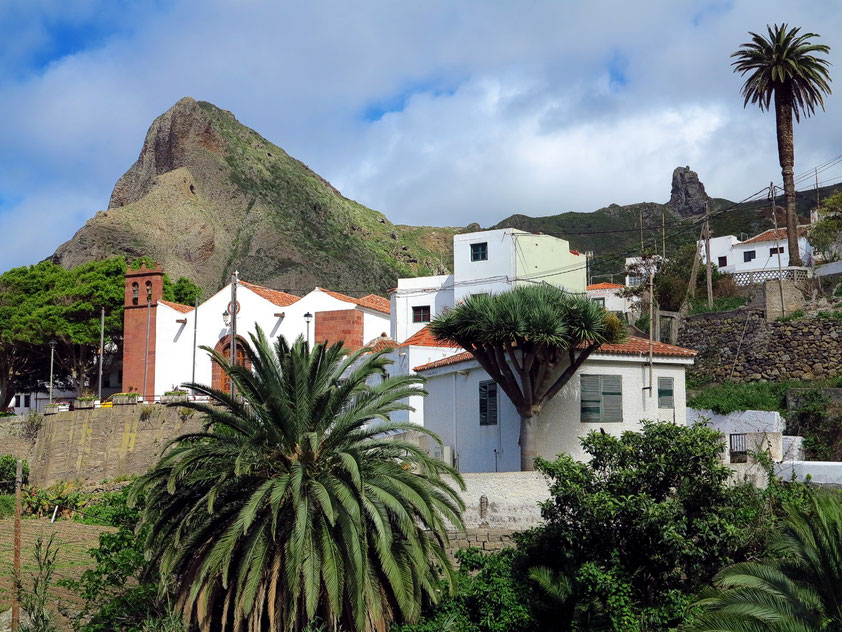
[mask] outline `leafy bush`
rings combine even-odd
[[[0,519],[14,515],[15,507],[15,498],[14,494],[0,494]]]
[[[486,554],[475,548],[459,550],[456,555],[460,565],[455,595],[446,596],[444,584],[441,588],[443,597],[437,606],[429,608],[419,623],[394,627],[395,632],[439,632],[445,630],[452,632],[530,632],[536,629],[530,605],[535,596],[525,574],[519,570],[516,562],[518,555],[514,549],[506,549],[498,553]]]
[[[0,456],[0,493],[14,493],[15,489],[15,485],[17,464],[18,457],[14,455],[6,455]],[[24,459],[22,465],[22,479],[24,484],[28,481],[29,471],[29,466],[28,461]]]
[[[547,524],[518,537],[527,564],[546,567],[571,580],[570,597],[551,612],[551,620],[558,629],[575,628],[577,620],[602,617],[610,630],[663,629],[679,625],[695,593],[725,565],[755,554],[763,548],[774,528],[775,513],[769,498],[749,485],[730,486],[728,468],[720,463],[723,438],[717,431],[700,424],[688,427],[645,421],[641,432],[626,432],[620,437],[593,432],[581,441],[591,460],[584,464],[565,454],[553,462],[538,459],[538,467],[551,481],[551,498],[541,506]]]
[[[56,632],[57,628],[53,621],[53,615],[50,611],[49,606],[53,602],[50,593],[56,566],[56,558],[59,550],[54,545],[54,534],[45,543],[42,537],[38,537],[35,544],[35,559],[37,571],[32,578],[32,585],[31,589],[26,586],[20,585],[20,600],[23,617],[19,628],[20,632]]]
[[[24,437],[33,441],[37,438],[38,433],[43,424],[44,416],[33,410],[28,413],[24,420],[22,428],[22,434]]]
[[[797,408],[787,414],[787,433],[803,436],[805,453],[809,460],[836,461],[842,460],[842,406],[838,403],[834,402],[818,388],[813,388],[799,396]]]
[[[688,400],[687,405],[693,408],[711,410],[718,414],[728,414],[735,411],[754,410],[777,411],[782,412],[786,410],[786,394],[789,388],[796,387],[801,383],[794,381],[783,382],[762,382],[740,383],[726,382],[703,390]]]
[[[832,311],[820,311],[816,313],[816,318],[821,319],[831,320],[835,320],[839,321],[842,320],[842,310],[836,310]]]
[[[128,485],[121,490],[104,493],[90,497],[87,502],[84,511],[74,515],[74,520],[81,523],[116,527],[125,526],[132,526],[137,515],[136,510],[127,506]]]
[[[713,306],[708,308],[706,297],[698,297],[691,302],[689,312],[691,315],[695,314],[721,312],[734,310],[745,305],[748,301],[747,297],[739,296],[718,296],[713,299]]]
[[[791,313],[777,318],[775,322],[785,323],[804,318],[805,314],[803,310],[796,310]]]

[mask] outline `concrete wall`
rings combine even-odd
[[[539,505],[550,497],[549,487],[545,478],[539,472],[500,472],[498,473],[470,473],[462,475],[467,489],[460,494],[466,506],[463,518],[467,529],[488,528],[494,529],[523,530],[542,523]]]
[[[730,434],[755,433],[762,432],[773,432],[782,433],[785,429],[786,421],[777,411],[760,411],[752,410],[735,412],[725,415],[717,414],[710,410],[687,408],[687,423],[692,424],[701,421],[723,433],[726,437]]]
[[[788,315],[803,309],[805,303],[803,294],[793,281],[785,280],[781,281],[775,280],[767,280],[764,284],[766,319],[771,322],[785,315]],[[781,291],[783,294],[783,310],[781,300]]]
[[[571,252],[569,242],[554,236],[514,233],[515,257],[515,278],[521,283],[545,282],[563,288],[570,292],[581,293],[586,292],[586,255]]]
[[[391,296],[391,337],[401,343],[428,324],[423,322],[417,323],[412,323],[412,306],[429,306],[431,310],[431,318],[441,314],[445,308],[453,306],[454,298],[453,275],[434,276],[399,279],[397,287]]]
[[[444,443],[452,447],[456,465],[461,472],[508,472],[520,470],[520,451],[518,445],[520,418],[511,401],[498,389],[499,420],[497,425],[479,425],[479,382],[490,379],[474,360],[456,365],[426,371],[428,396],[424,404],[424,425],[438,434]],[[579,372],[585,374],[621,375],[623,382],[623,423],[582,423],[580,417],[580,378],[576,375],[545,408],[540,416],[538,446],[540,456],[550,459],[561,453],[568,453],[579,459],[587,458],[578,440],[589,432],[601,429],[616,436],[627,430],[639,431],[641,419],[656,419],[685,425],[686,395],[684,385],[685,363],[656,357],[654,372],[655,385],[659,377],[673,377],[675,408],[659,410],[657,394],[651,398],[642,388],[648,384],[648,366],[639,358],[593,354]]]

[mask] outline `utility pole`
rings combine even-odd
[[[52,403],[53,401],[53,387],[54,365],[54,353],[56,345],[57,344],[55,340],[50,340],[49,345],[51,350],[50,359],[50,374],[49,397],[49,402]]]
[[[666,211],[662,210],[662,256],[665,261],[666,257],[665,233],[665,212]]]
[[[13,557],[14,588],[13,593],[13,600],[11,624],[11,631],[15,632],[19,629],[20,619],[21,563],[21,513],[22,509],[21,500],[22,474],[22,460],[18,458],[16,466],[15,498],[14,538]]]
[[[639,209],[639,217],[640,239],[640,250],[641,258],[643,255],[644,248],[643,229],[643,220],[642,205]]]
[[[817,212],[820,206],[820,197],[819,186],[818,175],[817,166],[815,169],[815,183],[816,193],[817,207],[816,205],[817,210]]]
[[[654,343],[653,339],[654,327],[654,267],[650,267],[649,290],[649,376],[649,397],[652,398],[654,389],[653,384],[653,349]]]
[[[101,309],[101,330],[99,354],[99,366],[98,389],[98,399],[102,402],[102,388],[103,366],[104,339],[105,310],[103,306]]]
[[[781,307],[782,316],[786,315],[782,282],[783,278],[781,256],[778,233],[778,227],[776,215],[775,187],[773,181],[770,185],[770,193],[775,233],[775,238],[779,277],[779,288]]]
[[[231,292],[231,303],[228,310],[231,314],[232,322],[230,352],[230,364],[232,368],[236,365],[236,350],[237,342],[236,338],[237,332],[237,314],[238,310],[237,297],[238,271],[235,270],[232,275]],[[235,387],[233,379],[229,379],[230,387],[230,394],[233,399],[235,392]]]
[[[197,331],[198,311],[198,295],[196,295],[194,303],[194,328],[193,337],[192,360],[192,373],[191,382],[195,384],[196,378],[195,376],[196,366]],[[195,389],[193,392],[195,396]]]
[[[707,201],[705,204],[705,230],[706,252],[706,269],[707,297],[708,309],[712,309],[713,305],[712,286],[712,269],[711,254],[710,237],[709,214],[709,209]]]

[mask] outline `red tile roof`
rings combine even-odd
[[[408,338],[398,346],[400,347],[413,346],[436,347],[457,348],[461,345],[452,342],[439,340],[429,331],[429,326],[426,326]]]
[[[332,297],[345,302],[353,303],[361,307],[387,314],[390,314],[390,310],[391,304],[389,300],[383,297],[371,294],[360,298],[356,298],[322,288],[315,288],[327,294]]]
[[[163,300],[159,300],[158,302],[171,308],[182,313],[188,313],[193,311],[194,307],[172,302]]]
[[[602,283],[593,284],[587,286],[586,290],[592,290],[615,289],[623,288],[626,287],[622,284],[604,282]]]
[[[396,341],[385,335],[382,335],[369,342],[366,346],[371,348],[372,353],[386,350],[392,350],[398,346]]]
[[[766,242],[783,241],[787,240],[787,228],[778,228],[776,236],[776,229],[770,229],[763,232],[740,243],[743,244],[762,243]],[[797,231],[798,236],[802,237],[806,236],[808,228],[807,226],[798,226]]]
[[[649,354],[649,340],[637,337],[630,337],[626,342],[615,344],[603,344],[594,354],[613,354],[637,356]],[[653,355],[660,357],[682,357],[691,358],[697,356],[697,351],[655,341],[653,345]],[[414,367],[415,372],[452,365],[474,359],[470,352],[463,352],[453,356]]]
[[[285,307],[293,304],[298,301],[300,297],[277,290],[275,290],[241,280],[239,283],[253,292],[265,299],[278,306]]]

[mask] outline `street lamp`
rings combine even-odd
[[[57,342],[54,340],[50,340],[49,345],[51,350],[50,371],[49,401],[51,404],[53,401],[53,387],[54,365],[54,353]]]
[[[310,344],[310,324],[313,317],[311,313],[309,312],[304,314],[305,323],[306,321],[307,340],[308,348]]]
[[[223,321],[225,326],[228,327],[230,324],[230,314],[228,310],[226,309],[222,314]]]

